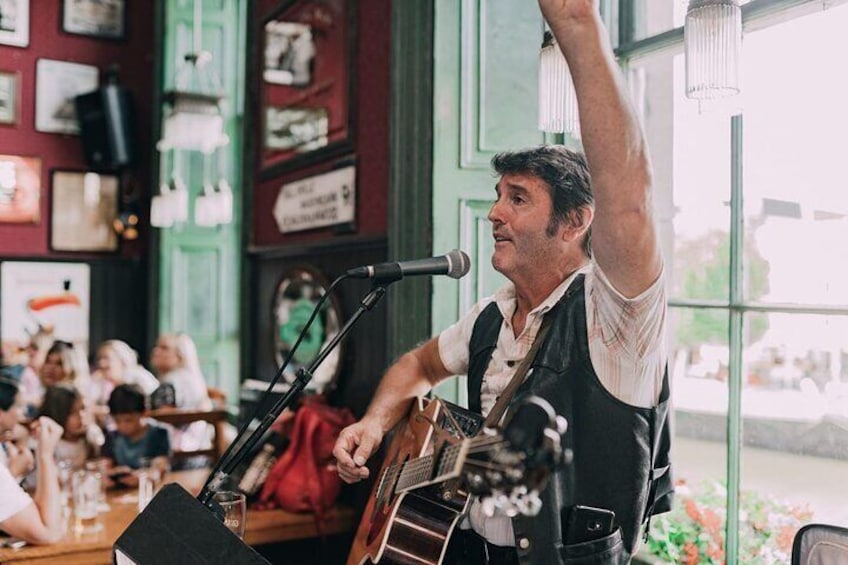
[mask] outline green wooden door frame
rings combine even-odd
[[[193,221],[193,203],[201,191],[204,161],[198,151],[175,151],[167,160],[155,153],[153,179],[159,179],[162,165],[170,169],[176,161],[190,193],[189,219],[183,226],[153,231],[151,250],[152,263],[151,276],[152,305],[149,322],[152,339],[156,334],[185,331],[195,340],[208,384],[224,389],[231,405],[237,404],[239,379],[241,225],[242,143],[242,120],[244,104],[244,49],[247,0],[225,0],[214,6],[202,6],[202,49],[213,54],[212,62],[201,72],[217,74],[225,99],[222,105],[225,132],[230,138],[229,144],[218,151],[210,172],[210,180],[217,181],[219,173],[228,180],[234,191],[233,223],[212,228],[197,227]],[[163,91],[176,88],[178,72],[192,72],[181,68],[184,55],[193,50],[194,3],[188,0],[180,2],[158,0],[156,4],[156,82],[154,98],[155,140],[161,136]],[[182,87],[190,91],[200,90],[196,80]],[[158,180],[150,192],[157,193]]]
[[[434,0],[392,2],[390,145],[390,167],[388,237],[389,259],[423,258],[432,255],[433,207],[432,167],[433,159],[433,42]],[[430,277],[415,277],[394,286],[388,296],[388,358],[392,359],[424,340],[431,333],[432,282]]]

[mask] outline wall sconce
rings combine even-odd
[[[684,27],[684,41],[686,72],[686,96],[691,99],[706,100],[734,96],[740,92],[739,77],[742,35],[741,9],[737,0],[689,0]]]
[[[566,133],[579,139],[580,129],[576,94],[568,65],[553,35],[549,30],[545,29],[539,62],[539,130],[555,133]]]

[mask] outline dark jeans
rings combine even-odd
[[[518,556],[514,547],[504,547],[491,544],[472,530],[461,530],[457,527],[453,532],[442,565],[518,565]]]

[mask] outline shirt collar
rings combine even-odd
[[[563,296],[574,280],[578,275],[587,273],[591,268],[592,263],[589,262],[574,272],[564,280],[549,294],[547,298],[529,313],[532,316],[542,316],[555,306]],[[497,290],[493,296],[500,312],[504,319],[511,319],[516,307],[515,287],[513,283],[509,281]]]

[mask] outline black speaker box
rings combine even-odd
[[[134,117],[131,97],[128,90],[116,83],[108,83],[99,89],[76,97],[75,103],[87,166],[96,171],[114,171],[132,164],[134,160]]]
[[[220,564],[269,565],[268,561],[234,534],[208,509],[175,482],[164,486],[113,545],[113,562],[118,564],[157,565],[193,565]]]

